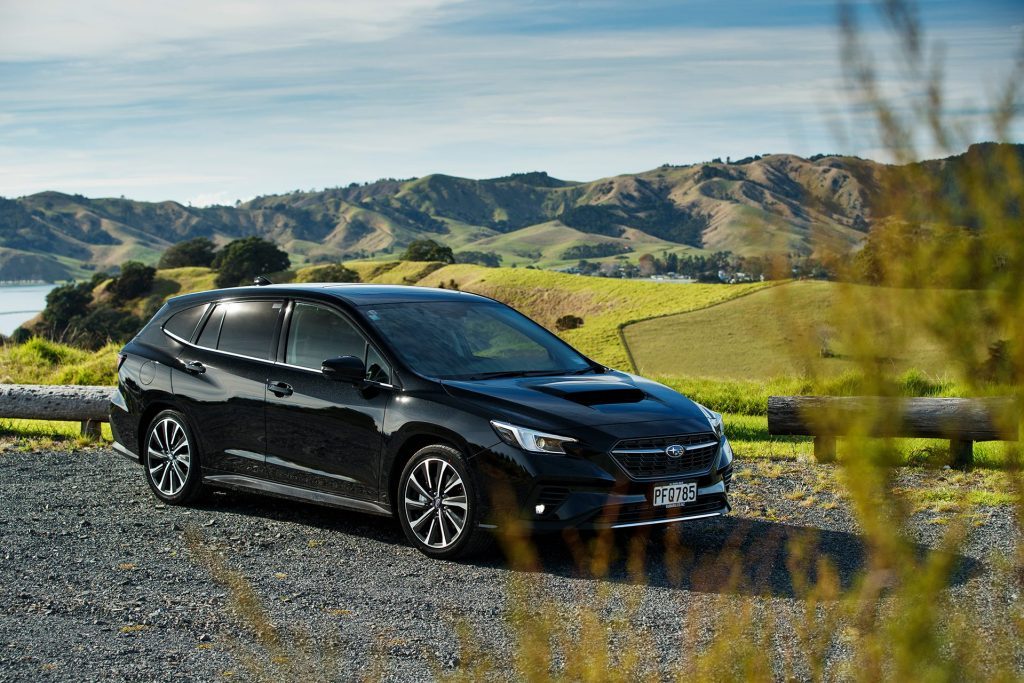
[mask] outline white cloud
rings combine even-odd
[[[0,62],[4,112],[0,117],[0,194],[14,195],[48,189],[155,199],[171,197],[199,204],[225,203],[256,194],[434,172],[484,177],[520,170],[543,170],[579,181],[659,165],[757,153],[838,151],[823,111],[835,106],[840,84],[836,34],[831,27],[590,29],[586,31],[498,34],[453,30],[434,20],[469,11],[440,0],[405,0],[391,4],[301,2],[295,4],[215,5],[178,1],[159,9],[140,3],[81,10],[69,4],[66,16],[51,29],[31,4],[21,26],[46,37],[37,48],[26,39],[6,41],[13,29],[0,19],[0,59],[46,57],[57,62]],[[1001,28],[964,25],[944,31],[952,101],[979,101],[985,82],[1013,59],[1013,36]],[[874,143],[859,129],[840,151],[866,154]],[[899,85],[898,74],[882,71],[887,84]],[[185,23],[171,21],[176,14],[191,16]]]
[[[219,52],[241,52],[291,47],[325,39],[341,41],[376,41],[402,34],[430,20],[439,9],[458,0],[227,0],[164,0],[157,2],[114,0],[33,0],[29,2],[5,2],[0,5],[0,60],[15,61],[106,56],[129,60],[166,54],[181,48],[183,43],[203,43]]]
[[[198,207],[205,207],[213,205],[226,205],[233,204],[236,199],[242,199],[242,198],[230,196],[230,193],[224,190],[200,193],[186,200],[186,204]]]

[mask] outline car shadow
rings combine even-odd
[[[345,510],[299,501],[234,490],[215,490],[199,502],[191,504],[193,508],[211,512],[233,514],[261,518],[268,521],[293,523],[330,532],[354,535],[393,545],[408,546],[407,541],[394,518],[354,511]]]
[[[825,576],[834,578],[837,589],[847,590],[868,573],[868,556],[864,538],[853,533],[739,517],[726,517],[663,527],[649,527],[633,533],[616,533],[610,543],[602,542],[600,535],[534,536],[535,558],[529,570],[557,575],[688,590],[707,593],[795,598],[801,595],[800,586],[812,586]],[[950,585],[959,585],[984,571],[983,563],[967,555],[953,557]],[[919,561],[932,552],[941,552],[916,543],[912,548]],[[875,570],[872,578],[885,586],[891,580],[888,572]],[[504,557],[499,562],[515,564],[514,558]]]
[[[509,550],[514,546],[500,541],[492,551],[454,563],[527,572],[710,593],[770,596],[790,598],[799,597],[799,584],[812,585],[820,579],[820,567],[827,564],[840,589],[847,590],[868,571],[865,539],[858,534],[742,517],[725,517],[667,526],[643,527],[632,533],[619,532],[604,538],[599,534],[537,534],[524,539],[527,549]],[[259,517],[269,520],[295,523],[412,549],[393,519],[246,493],[219,491],[198,507],[205,510]],[[950,583],[957,586],[984,571],[984,565],[973,557],[955,556]],[[919,543],[913,547],[919,559],[934,550]]]

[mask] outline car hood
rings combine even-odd
[[[615,371],[600,374],[489,379],[485,380],[445,380],[441,383],[451,395],[480,402],[498,419],[527,420],[526,426],[535,428],[556,427],[560,425],[580,425],[599,428],[605,426],[634,423],[671,421],[678,424],[678,429],[687,432],[709,431],[708,419],[695,403],[664,385],[632,375]]]

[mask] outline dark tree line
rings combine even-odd
[[[568,248],[562,253],[561,258],[566,260],[573,259],[601,258],[602,257],[613,256],[630,252],[633,249],[627,245],[623,245],[612,242],[601,242],[603,243],[577,245]]]

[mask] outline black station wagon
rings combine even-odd
[[[110,416],[117,450],[141,464],[152,492],[165,503],[187,504],[209,487],[252,491],[367,513],[396,516],[411,544],[432,557],[456,557],[479,548],[491,530],[513,525],[538,531],[630,527],[704,518],[727,513],[733,455],[720,416],[659,383],[607,368],[589,359],[543,327],[502,303],[474,294],[409,286],[311,284],[243,287],[172,298],[122,351]]]

